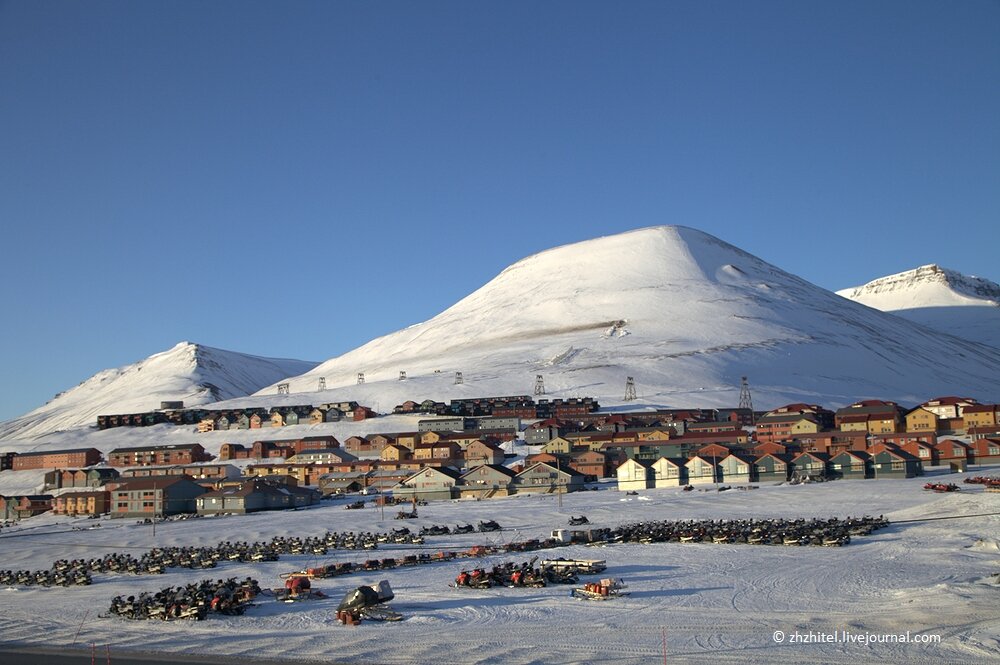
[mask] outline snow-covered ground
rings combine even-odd
[[[474,591],[448,588],[463,564],[452,562],[318,581],[331,598],[289,605],[263,598],[242,617],[211,617],[203,622],[147,623],[100,617],[113,597],[211,577],[254,576],[265,587],[277,586],[280,573],[322,563],[418,553],[412,546],[386,546],[375,552],[333,552],[324,557],[289,556],[268,564],[222,564],[212,571],[173,571],[163,576],[97,575],[92,587],[0,589],[0,634],[7,645],[111,645],[112,653],[135,650],[360,663],[661,663],[665,636],[668,662],[832,663],[882,660],[891,663],[986,662],[1000,660],[1000,614],[993,574],[1000,571],[1000,515],[967,519],[895,524],[842,548],[693,544],[618,545],[595,548],[576,546],[552,552],[556,555],[607,559],[609,575],[626,579],[632,593],[629,597],[601,603],[572,599],[568,587]],[[505,532],[428,538],[430,551],[546,536],[551,529],[565,526],[568,516],[586,514],[595,526],[612,526],[628,521],[689,518],[814,517],[883,514],[893,520],[1000,512],[1000,496],[966,484],[957,494],[925,493],[922,480],[845,481],[797,486],[762,485],[757,491],[682,492],[678,489],[650,490],[631,498],[612,489],[556,496],[430,503],[408,527],[498,519]],[[205,545],[227,539],[264,540],[277,535],[318,535],[327,530],[387,530],[400,525],[389,510],[346,511],[339,500],[309,510],[161,523],[155,529],[129,521],[102,520],[100,529],[72,530],[71,525],[94,526],[94,521],[40,516],[0,534],[0,559],[7,568],[45,568],[58,558],[93,557],[117,550],[139,553],[155,545]],[[397,594],[393,606],[407,617],[403,622],[345,627],[334,622],[335,607],[350,588],[388,578]],[[904,633],[940,636],[940,643],[791,643],[792,635],[838,631],[857,636]],[[530,554],[485,559],[486,566],[505,559],[526,560]],[[784,642],[775,642],[775,631],[783,631]],[[961,475],[941,476],[960,483]]]

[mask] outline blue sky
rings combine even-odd
[[[996,280],[1000,180],[1000,4],[991,1],[907,2],[69,2],[0,0],[0,215],[4,231],[0,277],[5,312],[0,330],[0,420],[28,411],[101,369],[133,362],[185,340],[261,355],[325,360],[372,338],[435,315],[523,256],[552,246],[655,224],[681,224],[702,229],[825,288],[838,289],[930,262]]]

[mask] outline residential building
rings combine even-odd
[[[111,517],[158,517],[184,513],[194,513],[196,509],[195,499],[205,493],[205,489],[183,474],[135,479],[118,486],[111,494]]]
[[[117,448],[108,454],[108,465],[117,467],[167,465],[187,464],[212,461],[213,457],[198,443],[190,444],[173,444],[154,446]]]
[[[648,489],[654,487],[654,477],[651,463],[634,459],[627,459],[616,469],[617,481],[617,486],[620,491],[632,491]]]
[[[501,465],[483,464],[469,469],[460,476],[458,487],[462,498],[471,497],[485,499],[496,497],[506,496],[510,494],[515,472]]]
[[[79,448],[73,449],[18,453],[12,460],[12,470],[47,469],[74,467],[86,467],[101,463],[102,455],[100,451],[94,448]]]
[[[234,487],[227,487],[198,496],[195,501],[198,514],[207,515],[223,513],[243,514],[260,511],[299,508],[315,504],[318,500],[319,492],[309,489],[286,485],[271,483],[261,478],[254,478],[245,481]]]
[[[93,490],[91,491],[67,492],[55,497],[52,502],[52,510],[54,514],[62,514],[74,516],[79,515],[102,515],[110,512],[111,492],[106,490]]]

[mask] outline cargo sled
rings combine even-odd
[[[572,589],[570,596],[588,600],[607,600],[630,595],[624,590],[627,586],[622,579],[605,578],[598,583],[590,583],[586,584],[582,587]]]

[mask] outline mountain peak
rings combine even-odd
[[[816,401],[819,395],[833,396],[831,402],[867,393],[906,401],[918,397],[923,385],[931,393],[948,384],[963,392],[996,387],[984,372],[987,366],[1000,371],[1000,352],[922,329],[906,321],[853,304],[706,233],[684,226],[654,226],[560,246],[517,260],[484,285],[431,319],[372,341],[289,381],[292,392],[312,392],[320,375],[330,390],[339,388],[352,399],[403,400],[530,392],[536,374],[543,374],[548,395],[561,396],[592,395],[604,401],[618,402],[627,376],[648,389],[644,397],[657,403],[714,406],[734,403],[741,375],[753,376],[758,396],[769,391],[775,402]],[[453,384],[451,374],[463,371],[463,385]],[[934,357],[931,365],[913,362],[917,358]],[[357,385],[357,375],[364,372],[365,385]],[[274,394],[273,385],[258,394]]]
[[[936,264],[930,264],[873,280],[861,286],[837,291],[839,295],[885,311],[893,311],[929,307],[982,306],[1000,305],[1000,285],[987,279],[965,275],[960,272],[942,267]]]
[[[166,350],[125,366],[103,370],[76,386],[60,394],[46,404],[20,417],[0,424],[0,438],[24,438],[40,436],[55,431],[95,422],[96,416],[105,413],[126,413],[150,411],[159,408],[161,401],[184,401],[187,407],[248,395],[263,387],[290,375],[300,374],[316,366],[315,362],[257,357],[183,341]]]

